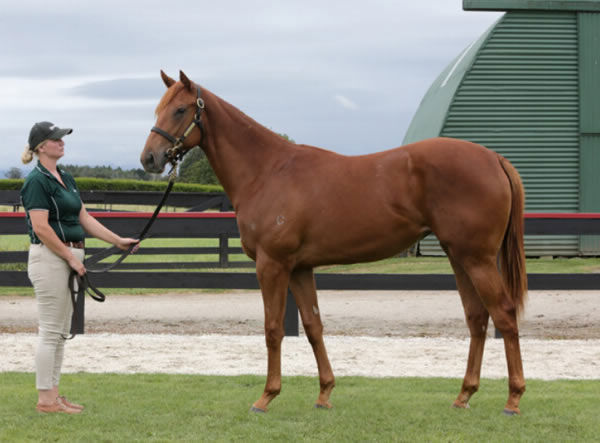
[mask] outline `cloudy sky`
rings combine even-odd
[[[429,85],[443,69],[502,14],[497,12],[463,12],[461,0],[384,1],[330,0],[261,0],[177,1],[135,0],[76,2],[69,0],[3,1],[0,22],[0,128],[4,171],[13,166],[25,169],[19,160],[33,122],[47,119],[62,127],[74,127],[74,133],[66,138],[66,154],[62,163],[120,166],[124,168],[139,168],[139,155],[155,119],[154,109],[165,89],[158,70],[162,69],[175,78],[181,68],[193,81],[214,92],[272,130],[289,135],[293,140],[350,155],[374,152],[400,145],[411,119]]]

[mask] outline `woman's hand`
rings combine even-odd
[[[124,238],[119,236],[104,226],[87,212],[84,204],[82,202],[82,207],[79,215],[79,219],[82,226],[86,233],[90,234],[92,236],[112,244],[122,250],[128,250],[133,245],[132,253],[136,252],[138,248],[139,240],[131,238]]]
[[[125,238],[119,237],[117,241],[113,245],[123,250],[127,250],[133,245],[135,245],[132,250],[131,253],[135,253],[139,248],[139,240],[137,239],[129,238]]]
[[[74,270],[76,271],[79,276],[83,276],[86,272],[86,269],[83,263],[79,260],[73,256],[67,261],[69,266]]]

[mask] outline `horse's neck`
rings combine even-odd
[[[206,107],[206,142],[203,147],[209,161],[232,203],[236,209],[243,200],[256,193],[268,178],[271,171],[289,155],[290,143],[258,123],[228,103],[212,94],[207,94]]]

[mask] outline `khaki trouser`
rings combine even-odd
[[[29,249],[28,270],[28,275],[33,285],[38,305],[39,324],[38,335],[39,336],[35,359],[36,367],[36,389],[45,390],[51,389],[59,384],[64,351],[65,338],[69,336],[73,308],[68,284],[68,280],[71,270],[67,262],[42,244],[32,244]],[[83,261],[84,257],[84,250],[71,248],[75,257]]]

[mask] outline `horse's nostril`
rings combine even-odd
[[[142,164],[147,167],[152,167],[155,165],[155,161],[154,156],[152,152],[149,152],[142,160]]]

